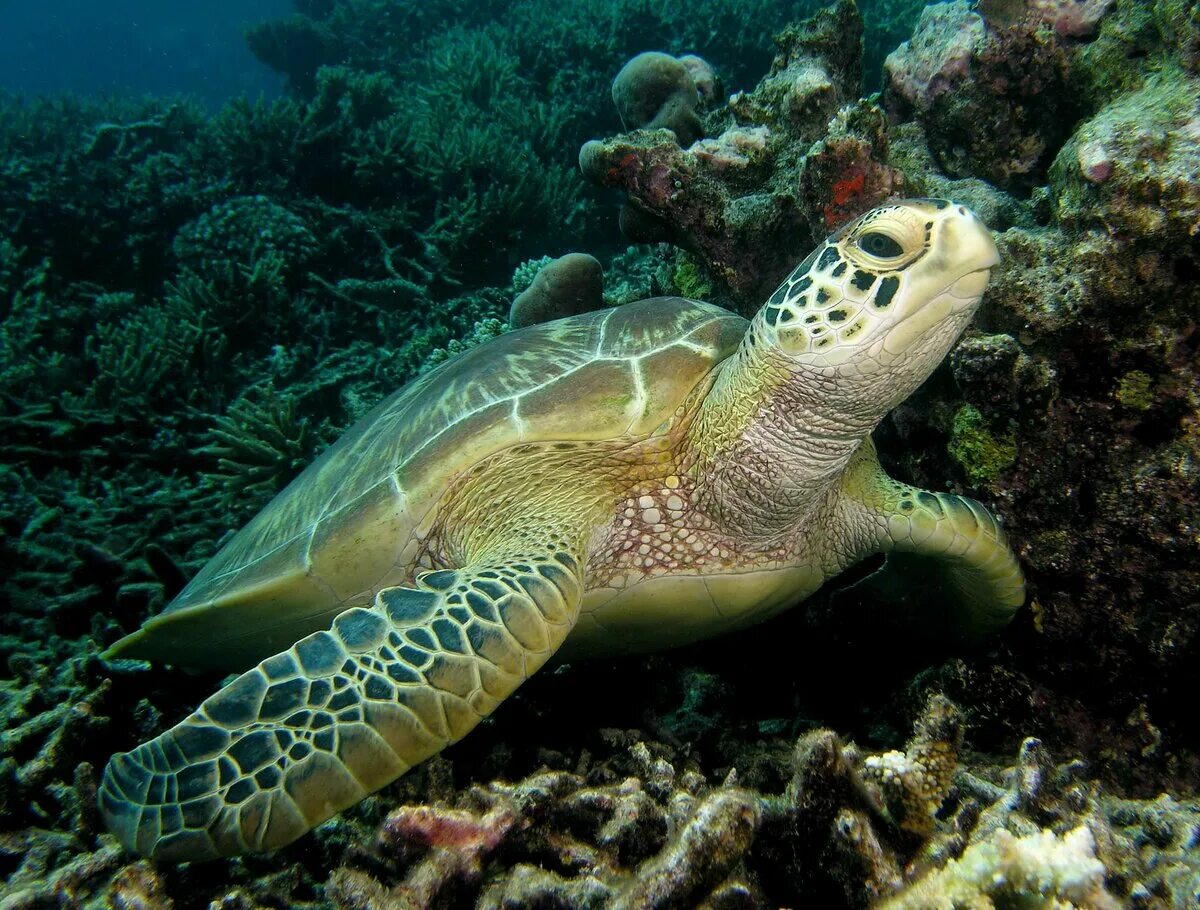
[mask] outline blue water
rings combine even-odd
[[[233,95],[276,95],[282,80],[251,56],[241,36],[243,27],[258,20],[283,17],[292,12],[291,0],[200,0],[194,4],[177,0],[53,0],[40,4],[25,0],[0,0],[0,90],[33,94],[69,91],[79,93],[190,94],[214,109]]]

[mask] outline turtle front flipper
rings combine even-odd
[[[945,621],[951,629],[970,639],[980,638],[1001,630],[1025,602],[1025,582],[1018,560],[1009,545],[1005,533],[991,513],[977,501],[954,494],[929,492],[891,479],[879,466],[873,445],[868,441],[847,473],[843,488],[843,519],[857,543],[856,558],[875,551],[888,554],[887,571],[875,582],[886,585],[888,575],[908,589],[919,588],[925,606],[936,603],[936,587],[939,582],[949,589],[951,603],[945,605]]]
[[[382,589],[371,608],[354,608],[339,615],[330,630],[314,633],[235,679],[177,726],[130,752],[113,756],[105,771],[97,799],[109,828],[129,851],[178,862],[280,848],[465,735],[554,654],[574,625],[582,595],[581,562],[566,553],[548,553],[420,575],[412,586]]]

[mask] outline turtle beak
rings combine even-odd
[[[910,350],[923,337],[948,320],[953,320],[960,330],[973,314],[990,279],[991,271],[1000,261],[998,248],[986,226],[965,206],[956,206],[947,214],[941,228],[936,259],[932,258],[930,273],[913,286],[907,311],[899,311],[897,321],[887,329],[883,348],[890,353],[897,354]]]
[[[990,279],[991,271],[1000,261],[999,250],[989,230],[972,211],[963,206],[956,206],[956,216],[944,223],[942,243],[948,255],[960,264],[951,274],[957,271],[959,276],[947,286],[945,293],[951,301],[964,307],[973,307],[982,295]]]
[[[966,275],[982,273],[986,276],[1000,261],[999,251],[991,233],[979,218],[969,209],[964,206],[957,206],[958,217],[948,221],[943,230],[945,234],[944,243],[954,251],[955,258],[964,263]]]

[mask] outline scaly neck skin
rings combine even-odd
[[[769,548],[784,542],[827,501],[830,489],[879,419],[846,412],[830,402],[829,390],[820,388],[816,377],[794,373],[781,352],[763,346],[754,332],[749,332],[736,353],[725,362],[691,423],[688,440],[696,459],[697,506],[716,520],[726,532],[754,546]]]

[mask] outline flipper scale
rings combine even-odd
[[[522,554],[514,560],[426,574],[409,586],[381,590],[373,606],[356,608],[339,615],[329,631],[316,632],[237,678],[178,725],[132,751],[114,756],[104,772],[98,802],[110,829],[128,850],[158,859],[195,860],[280,848],[469,732],[555,651],[572,628],[583,592],[577,560],[547,554]],[[480,575],[509,579],[498,600],[479,584]]]

